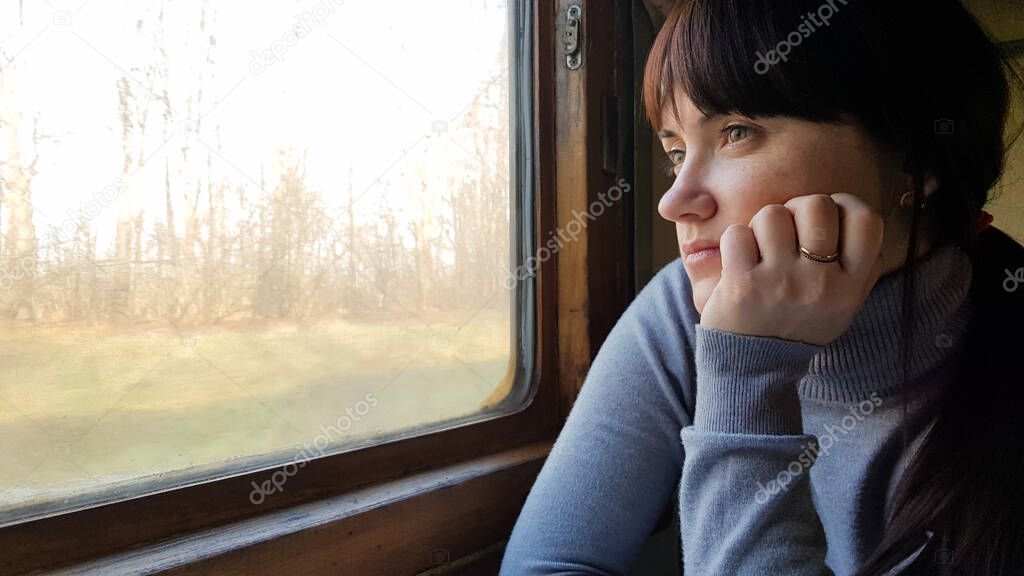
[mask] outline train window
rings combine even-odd
[[[204,0],[125,2],[97,0],[69,3],[7,3],[0,7],[0,351],[0,525],[289,463],[297,471],[313,458],[480,420],[506,404],[524,378],[528,310],[522,303],[528,280],[509,273],[524,247],[516,123],[521,121],[511,9],[505,1],[397,2],[346,0],[252,5]],[[255,484],[248,496],[254,506],[286,486],[287,476]]]
[[[671,181],[662,140],[646,117],[650,53],[665,22],[699,15],[675,0],[445,0],[296,0],[246,4],[211,0],[44,0],[0,5],[0,574],[489,574],[568,556],[582,566],[571,543],[597,540],[579,534],[614,531],[608,558],[584,563],[623,573],[635,553],[631,575],[681,572],[680,492],[667,490],[681,469],[644,451],[681,456],[677,424],[693,413],[695,349],[681,323],[661,338],[644,317],[694,320],[680,259],[680,225],[713,234],[742,211],[726,201],[752,164],[734,162],[760,149],[713,147],[718,131],[686,141],[688,158],[714,159],[716,177],[696,168]],[[1007,150],[1005,169],[978,221],[1024,240],[1024,137]],[[1024,24],[1016,0],[964,0],[996,44],[1024,72]],[[602,507],[569,500],[574,494],[633,493],[646,480],[658,498],[632,507],[635,531],[593,520]],[[951,144],[973,137],[954,107],[906,117]],[[723,192],[686,208],[681,187],[698,191],[703,179]],[[740,17],[716,36],[764,36]],[[1002,267],[992,294],[1014,288],[1016,265]],[[692,44],[684,26],[675,29],[675,63]],[[930,0],[940,21],[958,11],[955,0]],[[702,91],[706,102],[735,100],[730,87]],[[592,450],[610,430],[624,450]],[[1024,120],[1024,100],[1016,99],[1008,127]],[[839,51],[840,59],[878,56],[876,50]],[[962,61],[945,58],[928,65],[956,70]],[[843,26],[813,36],[824,47]],[[784,23],[796,19],[772,9],[761,14]],[[628,475],[591,473],[601,462]],[[841,70],[878,70],[869,59]],[[740,89],[756,107],[758,90]]]
[[[1024,135],[1022,135],[1008,147],[1004,173],[995,187],[990,210],[995,219],[993,224],[1017,240],[1024,242]],[[1024,38],[1013,42],[1002,43],[1007,58],[1020,74],[1024,76]],[[1024,103],[1019,97],[1012,102],[1010,126],[1018,126],[1024,122]],[[1007,138],[1011,138],[1015,135],[1011,132]]]

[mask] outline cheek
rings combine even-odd
[[[834,137],[813,141],[814,145],[792,153],[785,158],[779,159],[771,179],[776,182],[773,203],[783,203],[791,198],[802,195],[847,193],[860,197],[873,207],[878,205],[882,188],[880,159],[866,143],[844,132]]]
[[[731,224],[736,223],[747,224],[760,209],[766,205],[776,203],[781,204],[800,194],[805,185],[798,170],[789,170],[787,167],[769,163],[759,163],[740,170],[732,170],[722,175],[714,188],[717,192],[716,199],[721,220],[717,228],[723,230]]]
[[[877,202],[879,186],[877,165],[855,156],[845,156],[827,152],[823,153],[808,152],[804,154],[783,156],[724,176],[717,200],[728,224],[722,225],[722,229],[733,223],[748,223],[761,208],[769,204],[785,204],[788,200],[801,195],[847,193],[861,197],[873,205]]]

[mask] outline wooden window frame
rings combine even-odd
[[[252,482],[261,482],[283,465],[8,526],[0,529],[0,575],[34,572],[128,574],[252,574],[284,571],[289,574],[414,574],[447,565],[451,573],[494,573],[502,546],[580,388],[593,358],[611,327],[634,296],[633,198],[627,193],[551,258],[539,263],[535,283],[535,351],[531,383],[533,399],[516,413],[312,460],[288,482],[287,490],[256,506],[248,502]],[[535,244],[540,245],[624,177],[635,189],[632,129],[634,91],[628,3],[599,0],[525,0],[532,10],[532,189]],[[582,5],[584,67],[569,71],[561,47],[568,5]]]

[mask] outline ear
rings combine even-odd
[[[930,172],[926,174],[924,185],[924,194],[927,199],[936,191],[939,186],[938,180]]]
[[[939,183],[935,176],[930,172],[926,172],[924,180],[924,194],[925,198],[929,198],[937,189],[939,187]],[[903,165],[904,179],[904,190],[913,190],[913,177],[908,170],[909,166],[905,161]]]

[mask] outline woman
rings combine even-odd
[[[1022,83],[958,0],[793,0],[683,0],[670,14],[649,55],[644,82],[645,109],[662,142],[675,180],[658,205],[661,216],[675,223],[682,257],[663,268],[637,297],[606,339],[555,445],[524,505],[506,549],[501,574],[626,574],[664,507],[677,494],[684,574],[1024,574],[1024,438],[1018,406],[1024,379],[1013,354],[1022,352],[1022,293],[1005,284],[1024,263],[1024,248],[994,227],[982,208],[1003,168],[1010,88]]]

